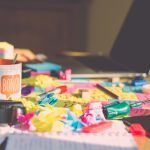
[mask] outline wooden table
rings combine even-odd
[[[150,150],[150,138],[142,136],[134,136],[134,138],[138,146],[138,149],[141,150]]]

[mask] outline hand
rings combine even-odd
[[[15,48],[14,51],[14,57],[17,53],[18,54],[17,61],[25,62],[32,61],[36,59],[36,55],[32,52],[33,51],[29,49]]]

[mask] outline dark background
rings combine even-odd
[[[72,51],[76,50],[81,51],[88,51],[87,46],[87,40],[88,36],[87,33],[88,19],[89,7],[92,6],[92,0],[30,0],[25,1],[21,0],[2,0],[0,3],[0,41],[7,41],[20,48],[28,48],[32,49],[36,53],[44,53],[49,56],[53,55],[58,54],[65,50]],[[149,69],[150,59],[149,60],[150,42],[150,16],[149,18],[150,10],[150,0],[133,0],[132,6],[131,6],[127,15],[122,25],[117,37],[114,41],[112,48],[110,50],[110,55],[121,63],[126,64],[132,68],[136,68],[136,70],[144,71]],[[100,44],[105,43],[105,41],[99,40]],[[102,14],[104,19],[106,14]],[[117,4],[117,0],[113,2]],[[101,25],[97,30],[101,29]],[[97,54],[99,51],[97,48]],[[92,53],[92,50],[89,51]],[[112,21],[113,24],[113,18]]]

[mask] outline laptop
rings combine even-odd
[[[135,73],[141,73],[141,74],[145,73],[149,73],[150,65],[150,11],[149,7],[150,5],[150,1],[148,0],[143,1],[139,0],[134,0],[129,12],[120,31],[118,36],[115,41],[111,51],[109,57],[101,56],[95,56],[90,55],[85,57],[86,56],[78,56],[73,58],[75,59],[83,64],[88,67],[92,69],[97,73],[99,74],[112,73],[129,74],[131,75]]]
[[[150,68],[150,11],[149,6],[150,8],[150,1],[148,0],[140,1],[142,0],[134,0],[132,5],[123,25],[117,38],[113,46],[111,53],[111,57],[115,60],[127,65],[129,67],[133,70],[137,72],[144,72],[148,73]]]
[[[150,0],[140,1],[142,0],[134,0],[129,12],[126,18],[118,36],[115,41],[109,56],[107,58],[106,56],[92,55],[87,52],[86,51],[83,55],[81,51],[80,54],[75,52],[75,53],[71,51],[67,51],[68,55],[63,53],[64,58],[62,55],[54,57],[49,58],[49,61],[58,64],[62,65],[62,69],[72,68],[72,78],[81,77],[89,78],[94,77],[94,78],[105,77],[117,77],[115,76],[124,77],[131,77],[140,75],[142,76],[146,76],[149,71],[150,67],[150,57],[149,53],[150,49],[150,21],[149,17],[150,11],[149,7],[150,5]]]

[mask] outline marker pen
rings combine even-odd
[[[59,86],[53,89],[46,92],[42,93],[38,95],[38,100],[40,97],[40,99],[44,98],[47,94],[53,93],[56,94],[63,93],[67,91],[67,86],[63,85],[65,86]]]

